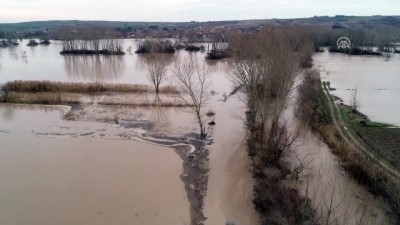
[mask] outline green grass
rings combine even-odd
[[[396,127],[392,124],[380,122],[372,121],[364,114],[358,112],[354,113],[351,110],[349,106],[345,105],[341,105],[340,107],[339,105],[340,114],[344,122],[350,125],[355,126],[371,127],[378,128],[387,128]]]
[[[343,121],[348,122],[349,122],[349,112],[347,108],[343,106],[341,106],[339,107],[340,115]]]
[[[395,126],[391,124],[378,122],[370,121],[366,120],[368,121],[360,121],[360,125],[366,127],[385,128],[393,127]]]

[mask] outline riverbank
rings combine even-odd
[[[366,152],[362,148],[359,144],[352,142],[348,131],[352,127],[347,125],[342,125],[342,119],[338,119],[342,115],[339,113],[335,113],[335,100],[326,92],[327,87],[322,85],[318,71],[308,71],[304,78],[304,82],[300,89],[298,117],[308,126],[310,126],[313,131],[317,132],[324,141],[331,149],[333,153],[339,157],[342,167],[360,183],[369,189],[371,193],[381,196],[392,205],[392,213],[399,221],[400,203],[399,192],[400,188],[398,178],[392,176],[391,171],[384,166],[381,166],[382,162],[372,157]]]

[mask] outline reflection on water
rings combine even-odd
[[[300,179],[302,181],[293,185],[301,189],[302,194],[309,197],[312,201],[319,215],[325,220],[329,220],[330,224],[337,222],[337,224],[358,225],[358,224],[371,225],[379,224],[384,225],[394,224],[393,218],[386,213],[390,208],[384,200],[371,194],[365,187],[360,185],[345,172],[341,166],[339,161],[330,151],[329,147],[325,144],[316,136],[308,130],[304,130],[301,135],[295,147],[295,150],[289,158],[291,158],[293,165],[299,165],[300,160],[308,158],[309,164]]]
[[[164,128],[163,127],[167,126],[168,122],[168,114],[166,111],[167,109],[168,108],[160,106],[162,105],[162,101],[158,93],[154,96],[153,107],[150,113],[150,121],[154,123],[156,131],[157,130]]]
[[[137,65],[142,68],[146,65],[152,64],[158,61],[159,61],[163,62],[166,66],[170,66],[177,58],[177,54],[139,54],[137,58]]]
[[[344,171],[340,164],[340,160],[333,154],[328,146],[316,135],[306,128],[303,129],[302,125],[298,119],[294,117],[298,92],[294,91],[290,100],[290,104],[283,116],[288,123],[288,128],[291,133],[298,133],[299,137],[293,147],[292,151],[287,155],[287,159],[293,170],[296,167],[303,165],[304,169],[299,176],[299,181],[295,180],[291,184],[299,189],[303,195],[310,198],[318,214],[324,221],[329,221],[325,224],[368,225],[376,225],[374,224],[388,225],[393,224],[393,219],[387,213],[388,206],[382,198],[373,195],[363,186],[358,183]]]
[[[50,46],[38,46],[33,48],[26,46],[29,40],[23,40],[20,45],[8,48],[0,48],[0,62],[2,73],[0,77],[0,84],[12,80],[43,80],[73,82],[92,82],[97,81],[123,83],[150,84],[149,80],[146,75],[149,55],[135,54],[136,44],[133,40],[123,40],[125,50],[131,47],[131,51],[122,56],[92,56],[72,55],[64,56],[59,54],[62,49],[62,42],[54,40]],[[199,59],[203,59],[207,54],[200,52],[192,53],[182,50],[172,54],[164,54],[164,59],[167,63],[168,69],[170,70],[176,57],[185,57],[188,55],[196,55]],[[219,73],[221,68],[218,67],[222,64],[216,61],[208,61],[210,73]],[[22,60],[25,51],[27,58]]]
[[[80,79],[92,81],[100,81],[115,80],[121,76],[124,72],[126,67],[122,56],[104,56],[100,55],[88,56],[79,56],[69,55],[64,57],[65,67],[67,72],[69,76],[76,78],[77,76]]]
[[[3,120],[4,120],[8,121],[13,119],[14,115],[14,107],[8,107],[4,109],[1,114]]]

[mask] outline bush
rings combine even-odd
[[[175,53],[175,49],[173,44],[171,41],[167,40],[143,40],[145,41],[140,41],[138,44],[138,49],[134,52],[138,54],[153,53]]]

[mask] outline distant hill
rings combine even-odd
[[[208,35],[219,29],[225,31],[235,29],[240,29],[245,32],[251,32],[265,26],[317,26],[324,27],[331,30],[343,30],[347,29],[368,31],[373,34],[377,34],[383,32],[388,33],[392,36],[398,36],[400,39],[400,16],[346,16],[338,15],[333,17],[325,16],[317,16],[309,18],[279,19],[255,20],[221,21],[216,21],[198,22],[194,21],[188,22],[136,22],[114,21],[90,21],[70,20],[64,21],[60,20],[46,21],[39,21],[15,23],[0,23],[0,38],[17,38],[48,37],[55,38],[59,36],[60,30],[90,27],[99,27],[113,29],[121,33],[123,37],[146,37],[150,36],[165,37],[173,37],[181,34],[185,31],[191,30],[198,35]]]
[[[382,25],[400,28],[400,16],[366,16],[362,17],[356,16],[343,16],[339,15],[333,17],[325,16],[306,18],[280,19],[256,20],[218,21],[196,22],[195,21],[189,22],[138,22],[116,21],[92,21],[70,20],[37,21],[16,23],[0,23],[0,32],[23,30],[35,30],[50,29],[68,27],[75,27],[96,26],[117,28],[120,27],[129,27],[136,28],[152,26],[169,27],[189,27],[211,25],[215,26],[228,25],[258,25],[264,23],[268,24],[273,23],[284,25],[331,25],[340,24],[345,27],[362,27],[366,28],[378,25]]]

